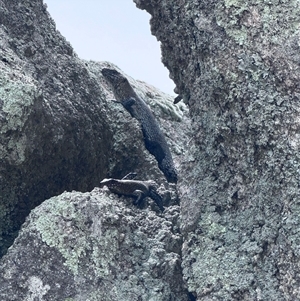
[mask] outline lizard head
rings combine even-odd
[[[112,86],[114,92],[117,99],[121,101],[122,101],[129,98],[133,95],[135,95],[135,93],[128,80],[125,76],[115,69],[103,68],[101,71],[103,76],[109,81]]]
[[[113,84],[115,84],[119,83],[122,79],[123,78],[124,80],[124,76],[121,73],[114,69],[105,68],[101,70],[101,71],[103,75],[107,80]]]
[[[100,183],[99,187],[101,188],[107,185],[112,182],[112,179],[105,179],[107,178],[103,179]]]

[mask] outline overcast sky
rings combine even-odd
[[[161,55],[159,42],[151,35],[149,21],[150,15],[144,11],[136,8],[133,0],[44,0],[47,4],[48,10],[55,22],[58,29],[61,33],[72,45],[79,57],[89,60],[102,61],[109,61],[115,64],[119,67],[126,73],[136,79],[142,80],[158,88],[164,92],[174,95],[174,84],[169,77],[169,71],[165,68],[161,62]]]

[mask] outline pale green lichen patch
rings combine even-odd
[[[78,263],[80,255],[84,252],[85,246],[85,241],[84,237],[79,236],[73,241],[74,245],[73,246],[70,244],[69,237],[72,232],[72,222],[76,217],[74,206],[68,202],[68,198],[52,197],[45,205],[49,215],[43,214],[39,216],[35,222],[36,229],[40,232],[43,241],[49,245],[49,246],[57,248],[66,260],[65,263],[75,275],[78,271]],[[67,196],[67,193],[64,194]]]
[[[24,134],[10,135],[6,134],[11,131],[16,132],[16,131],[21,132],[32,110],[34,104],[36,92],[36,85],[27,77],[23,75],[23,77],[17,72],[19,78],[14,78],[8,73],[0,69],[0,135],[6,136],[6,141],[0,147],[0,158],[7,157],[11,161],[20,164],[25,161],[25,153],[26,137]]]
[[[92,260],[94,263],[95,275],[98,277],[103,277],[107,276],[111,274],[111,267],[110,263],[112,263],[115,261],[116,255],[118,248],[118,233],[117,229],[107,229],[104,236],[100,236],[96,239],[99,240],[94,245],[92,252]]]
[[[116,251],[118,247],[118,231],[113,227],[106,229],[103,225],[108,218],[111,223],[117,222],[118,217],[114,214],[107,213],[104,217],[101,215],[96,218],[89,217],[88,211],[83,217],[81,213],[85,210],[79,211],[76,208],[80,202],[84,203],[87,211],[91,210],[90,206],[96,206],[92,210],[100,213],[105,210],[99,209],[96,201],[89,198],[87,194],[78,193],[78,197],[74,196],[74,192],[72,193],[65,192],[61,195],[50,199],[43,204],[43,214],[38,215],[39,207],[35,211],[37,218],[34,224],[36,228],[40,233],[42,240],[48,245],[55,248],[61,253],[65,260],[65,265],[77,276],[82,259],[88,256],[93,265],[97,277],[103,277],[110,274],[110,267],[109,263],[113,261],[116,255]]]
[[[229,37],[231,37],[237,44],[242,45],[246,44],[250,46],[252,45],[248,43],[253,43],[253,37],[260,40],[262,39],[275,44],[281,45],[283,37],[289,38],[296,33],[299,29],[300,18],[295,8],[299,6],[299,2],[295,0],[284,3],[285,10],[282,10],[282,6],[278,5],[275,1],[256,1],[252,3],[251,1],[229,0],[224,0],[224,2],[219,2],[216,14],[216,21],[219,26],[223,27]]]
[[[208,237],[218,237],[223,234],[226,233],[226,227],[225,227],[217,222],[219,217],[217,213],[211,213],[209,212],[203,215],[201,220],[199,226],[204,231],[206,232]]]
[[[143,99],[152,107],[157,106],[161,111],[163,116],[168,117],[175,121],[181,121],[183,116],[188,110],[187,106],[182,102],[175,104],[173,103],[175,97],[169,95],[159,91],[154,87],[146,83],[141,81],[137,81],[130,79],[133,86],[137,88],[137,92],[141,97]]]
[[[225,7],[228,8],[232,6],[236,7],[240,7],[244,5],[245,3],[245,1],[241,0],[225,0]]]
[[[165,97],[157,97],[159,98],[155,98],[154,102],[166,116],[170,116],[174,121],[178,121],[178,122],[182,120],[183,116],[184,113],[187,112],[187,108],[185,104],[182,102],[177,104],[173,104],[173,101]]]
[[[244,29],[242,28],[237,30],[235,29],[225,31],[235,40],[238,45],[243,45],[247,40],[247,31]]]
[[[10,79],[4,75],[0,75],[0,97],[2,105],[1,104],[5,119],[6,119],[1,128],[0,133],[4,133],[10,130],[20,130],[23,126],[27,119],[27,116],[30,114],[32,105],[33,105],[36,91],[36,86],[32,83],[26,83],[19,80],[15,81]]]

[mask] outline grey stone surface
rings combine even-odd
[[[15,242],[0,262],[0,296],[6,300],[187,300],[300,300],[299,283],[299,211],[299,172],[300,168],[299,141],[299,1],[239,1],[223,0],[197,1],[135,0],[138,6],[152,14],[151,25],[153,34],[161,41],[163,60],[177,86],[177,90],[189,108],[192,125],[192,137],[183,103],[172,106],[172,99],[148,85],[130,78],[130,82],[154,111],[168,140],[179,175],[178,189],[182,207],[177,206],[176,187],[167,187],[154,159],[145,150],[139,126],[120,105],[111,101],[114,96],[100,75],[101,68],[112,65],[108,63],[86,62],[79,59],[72,48],[56,30],[41,1],[1,0],[0,5],[0,71],[0,189],[0,222],[2,251],[11,243],[13,236],[31,209],[51,196],[60,195],[49,199],[32,211]],[[143,209],[134,207],[130,198],[119,198],[105,190],[93,189],[103,177],[121,177],[131,171],[137,171],[143,181],[152,178],[158,181],[170,206],[162,215],[148,199]],[[64,192],[73,189],[83,192]],[[185,287],[191,292],[188,298]]]
[[[183,274],[189,289],[200,300],[300,300],[299,281],[300,266],[298,244],[300,237],[299,202],[300,198],[299,187],[300,154],[299,125],[300,104],[299,97],[300,60],[299,53],[299,32],[300,10],[298,1],[242,1],[220,0],[199,1],[135,0],[136,5],[152,14],[151,23],[152,32],[161,43],[162,58],[177,86],[177,90],[189,107],[194,137],[190,142],[178,187],[181,194],[181,225],[184,237],[183,251]]]
[[[139,126],[120,105],[110,101],[111,92],[105,85],[100,72],[103,66],[114,66],[108,63],[87,62],[79,59],[69,43],[58,32],[42,0],[27,1],[3,0],[0,4],[0,135],[0,256],[4,254],[8,247],[12,242],[30,210],[46,199],[59,194],[66,190],[90,191],[105,177],[121,178],[129,172],[136,171],[142,180],[155,179],[161,184],[165,184],[163,177],[153,157],[145,150],[142,134]],[[176,132],[176,127],[184,127],[183,115],[186,110],[185,106],[173,106],[171,97],[144,83],[135,82],[137,92],[143,94],[155,111],[170,142],[173,150],[177,155],[177,166],[179,165],[184,149],[184,140],[178,138],[183,136],[181,132]]]
[[[181,258],[182,238],[179,225],[179,201],[175,185],[168,185],[153,156],[145,149],[142,132],[139,125],[120,104],[114,102],[112,92],[103,79],[101,73],[103,67],[118,68],[111,63],[86,61],[80,59],[66,40],[56,31],[54,23],[41,0],[0,0],[0,238],[0,299],[4,301],[19,300],[29,301],[40,300],[123,300],[182,301],[190,299],[182,277]],[[179,172],[186,152],[186,143],[190,138],[190,129],[186,106],[182,104],[174,106],[172,97],[145,83],[128,78],[133,87],[151,108],[165,134]],[[138,172],[137,180],[154,180],[160,185],[158,191],[163,196],[165,211],[161,214],[154,202],[148,198],[140,209],[134,206],[131,198],[118,196],[104,189],[95,188],[104,177],[120,178],[132,171]]]
[[[32,211],[14,243],[0,263],[0,299],[4,301],[35,300],[88,300],[92,301],[105,300],[175,300],[181,301],[188,300],[187,291],[183,285],[181,269],[181,259],[180,255],[182,240],[180,233],[179,218],[179,206],[168,207],[164,215],[160,215],[149,209],[143,210],[137,209],[128,198],[120,198],[106,190],[97,188],[90,192],[85,193],[75,192],[65,192],[44,202]]]

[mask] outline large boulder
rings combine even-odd
[[[135,170],[141,179],[153,178],[166,185],[163,175],[157,167],[156,160],[146,151],[139,124],[118,104],[112,101],[113,95],[101,75],[101,70],[104,66],[114,68],[113,64],[90,62],[79,59],[69,43],[58,32],[42,0],[27,1],[3,0],[0,4],[0,37],[1,41],[0,54],[0,207],[0,256],[4,254],[13,241],[30,210],[52,196],[58,195],[66,190],[91,191],[105,177],[122,177]],[[173,106],[171,97],[144,83],[131,80],[135,86],[156,112],[157,117],[163,124],[163,130],[168,134],[167,138],[177,155],[177,167],[182,159],[185,138],[178,128],[189,129],[182,120],[186,108],[182,106]]]
[[[134,301],[145,300],[158,300],[189,301],[189,296],[182,279],[181,260],[181,248],[182,240],[180,232],[179,215],[179,206],[172,206],[166,209],[164,214],[158,214],[150,209],[141,210],[132,205],[132,201],[126,198],[120,198],[106,190],[97,188],[90,192],[83,193],[77,192],[65,192],[44,202],[31,212],[13,245],[2,259],[0,266],[0,299],[4,301],[35,300],[130,300]]]
[[[181,192],[181,225],[184,238],[183,251],[183,275],[191,292],[200,300],[300,300],[299,286],[300,262],[299,244],[300,238],[300,192],[299,188],[300,176],[300,119],[300,68],[299,33],[300,9],[298,1],[247,1],[213,0],[204,1],[134,0],[139,7],[146,10],[152,15],[151,22],[152,32],[161,43],[162,58],[177,86],[177,91],[189,107],[193,131],[188,151],[188,159],[184,165],[178,187]]]

